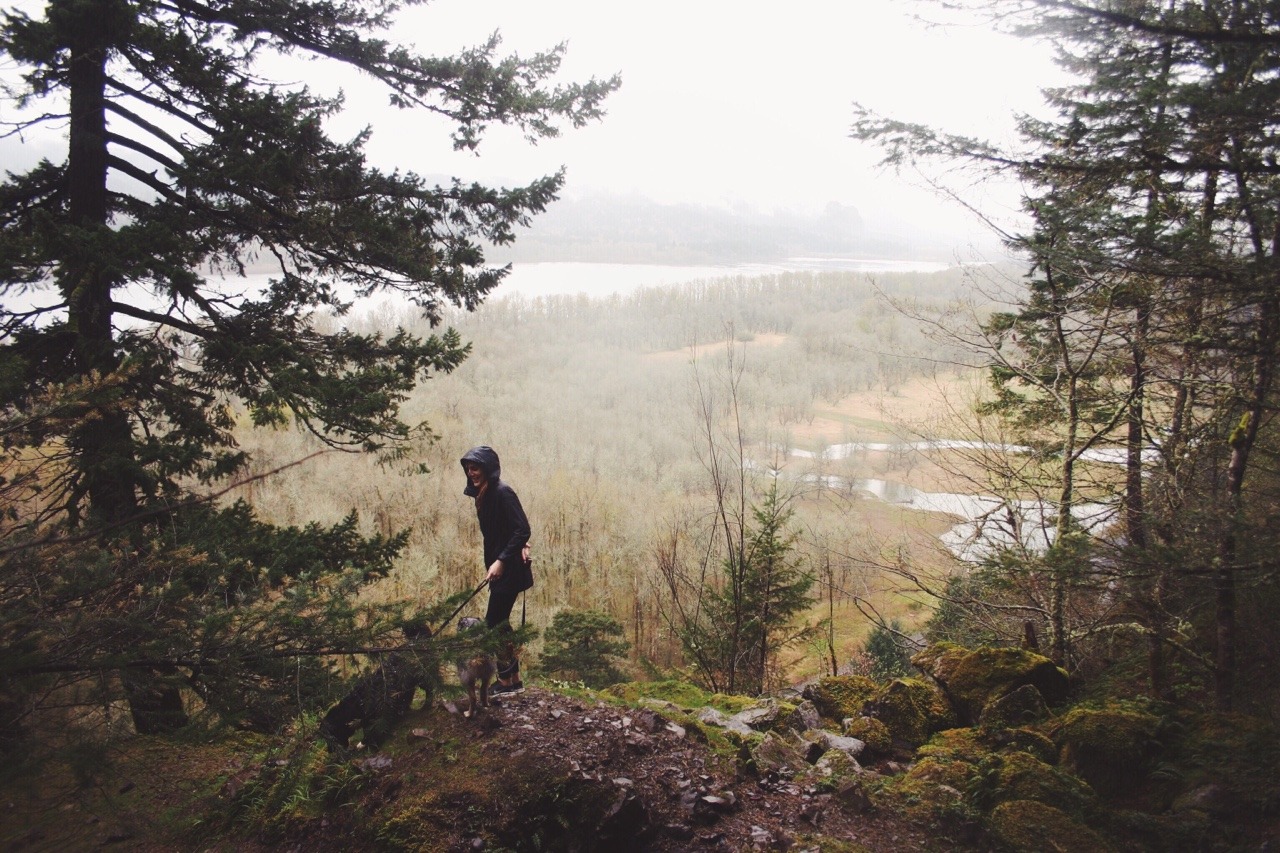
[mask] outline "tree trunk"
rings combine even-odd
[[[105,97],[113,15],[110,0],[68,5],[78,18],[68,25],[74,30],[69,68],[70,119],[67,173],[68,207],[75,245],[59,272],[60,287],[68,305],[68,327],[75,341],[73,355],[78,373],[94,381],[110,377],[120,367],[112,327],[112,291],[118,282],[109,260],[111,233],[107,182],[108,160]],[[136,475],[131,422],[117,392],[98,391],[94,411],[69,437],[79,461],[78,484],[71,501],[76,505],[87,496],[92,523],[108,525],[131,518],[137,511]],[[137,730],[141,733],[165,733],[188,722],[178,688],[164,682],[158,672],[131,672],[122,678]],[[73,525],[79,521],[78,505],[69,507]]]

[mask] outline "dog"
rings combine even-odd
[[[427,692],[430,703],[432,656],[426,646],[391,653],[385,656],[381,665],[358,679],[349,694],[327,712],[319,725],[319,733],[332,753],[349,748],[350,739],[357,729],[363,729],[363,743],[371,750],[377,750],[389,737],[397,722],[408,713],[416,690],[420,686]],[[420,625],[406,625],[403,632],[410,645],[430,639],[431,629]]]
[[[474,655],[457,659],[456,668],[459,682],[468,692],[469,703],[468,710],[464,712],[464,717],[470,718],[477,713],[479,708],[489,706],[489,687],[497,671],[492,655],[480,651]],[[466,617],[459,621],[458,634],[462,636],[476,632],[484,628],[484,621],[474,617]]]

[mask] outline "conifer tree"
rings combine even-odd
[[[242,417],[261,427],[295,424],[334,447],[398,455],[425,427],[401,419],[400,404],[417,382],[454,368],[469,350],[452,329],[422,337],[403,331],[361,334],[315,323],[324,311],[341,316],[354,297],[393,294],[417,306],[434,327],[448,305],[472,310],[502,280],[505,270],[485,267],[484,246],[513,240],[514,229],[550,204],[562,184],[562,173],[508,190],[375,168],[365,160],[368,129],[345,141],[331,137],[326,123],[346,105],[305,86],[271,79],[272,61],[279,56],[309,57],[381,83],[393,107],[432,112],[450,121],[456,149],[474,150],[494,123],[517,126],[531,143],[601,116],[616,79],[553,84],[563,46],[526,58],[499,54],[499,37],[452,57],[430,57],[385,40],[396,14],[420,0],[51,0],[38,17],[13,9],[0,16],[0,56],[22,73],[7,86],[16,108],[5,126],[12,136],[65,128],[66,153],[0,183],[0,405],[5,415],[10,535],[47,539],[58,530],[95,532],[114,555],[109,562],[158,547],[150,524],[172,518],[194,484],[224,480],[246,469],[232,430]],[[172,666],[134,667],[112,658],[129,675],[136,717],[142,729],[181,719],[172,688],[146,682]],[[383,573],[394,542],[371,543],[371,551],[326,565],[368,579]],[[277,574],[253,569],[244,582],[276,589],[325,573],[296,561]],[[223,282],[264,261],[273,273],[261,292]],[[137,716],[138,696],[165,705],[154,725]],[[213,547],[210,586],[235,585]],[[254,620],[229,617],[219,633],[249,632]],[[206,669],[179,667],[183,679]]]
[[[1265,578],[1269,537],[1264,525],[1270,483],[1255,461],[1275,404],[1280,308],[1278,269],[1280,204],[1274,75],[1280,66],[1280,19],[1273,4],[1234,0],[1142,2],[1039,0],[1004,5],[978,1],[939,4],[983,10],[1053,44],[1074,82],[1046,93],[1054,117],[1020,122],[1025,149],[1014,151],[863,113],[854,135],[879,142],[896,163],[924,155],[963,159],[1022,179],[1032,228],[1010,241],[1031,260],[1027,296],[1006,319],[996,343],[1010,341],[1020,322],[1024,331],[1052,332],[1097,355],[1099,438],[1124,443],[1127,471],[1116,498],[1122,521],[1100,542],[1112,552],[1086,558],[1086,565],[1110,591],[1124,590],[1124,603],[1101,591],[1094,598],[1098,618],[1116,631],[1136,626],[1149,639],[1152,692],[1168,696],[1163,655],[1172,648],[1205,671],[1219,707],[1231,708],[1236,693],[1238,584]],[[1043,386],[1019,400],[1004,396],[1008,412],[1032,413],[1044,403]],[[1044,295],[1052,283],[1057,305],[1044,312]],[[994,379],[1007,392],[1008,382],[999,358]],[[1076,422],[1069,417],[1056,430],[1069,435]],[[1184,626],[1180,640],[1169,633],[1172,625]],[[1054,328],[1066,317],[1076,328]]]

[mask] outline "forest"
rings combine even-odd
[[[804,272],[718,278],[597,297],[504,295],[502,259],[565,189],[563,168],[513,187],[425,176],[369,158],[370,129],[338,135],[346,96],[271,77],[278,61],[306,56],[380,86],[392,108],[436,118],[454,151],[475,152],[497,127],[533,145],[606,119],[620,76],[566,82],[558,73],[567,47],[507,54],[498,34],[453,56],[425,55],[386,36],[411,1],[60,0],[0,12],[8,139],[58,138],[62,152],[0,182],[0,754],[11,811],[0,839],[16,848],[140,843],[176,850],[209,840],[320,849],[690,849],[892,850],[901,837],[930,850],[1257,850],[1275,844],[1279,764],[1276,406],[1280,339],[1280,146],[1276,130],[1280,10],[1264,1],[926,3],[1046,44],[1070,81],[1044,92],[1046,110],[1018,118],[1016,141],[997,144],[853,106],[850,138],[968,205],[949,178],[1013,181],[1021,187],[1021,224],[1000,232],[1008,261],[964,264],[936,274]],[[458,632],[451,620],[484,614],[482,540],[459,460],[477,444],[494,448],[530,519],[534,580],[505,631]],[[777,246],[841,246],[865,225],[854,209],[834,206],[803,240],[804,218],[778,219]],[[737,224],[639,229],[683,258],[723,258]],[[518,644],[529,682],[491,705],[468,689]],[[158,790],[167,773],[182,773],[182,794]],[[592,237],[611,253],[626,228]],[[71,828],[60,813],[94,814]]]

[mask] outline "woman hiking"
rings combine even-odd
[[[530,526],[516,492],[502,480],[498,454],[489,446],[479,446],[468,451],[460,461],[468,479],[464,494],[474,499],[482,538],[489,597],[485,621],[488,628],[508,632],[512,630],[509,619],[517,597],[533,585],[529,550]],[[523,692],[515,643],[507,643],[498,659],[498,682],[491,691],[492,697]]]

